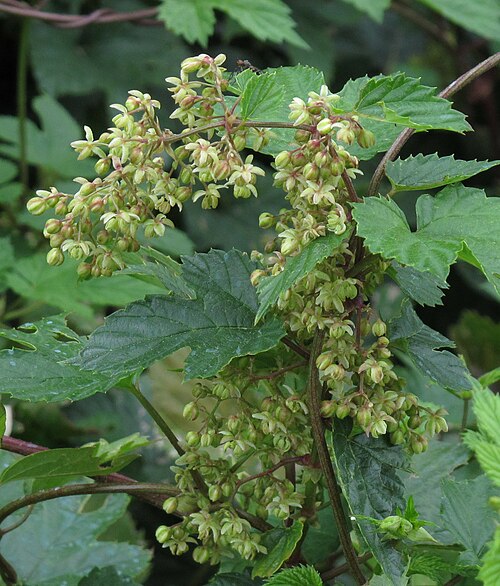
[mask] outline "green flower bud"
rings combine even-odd
[[[157,529],[155,534],[156,536],[157,541],[162,544],[167,542],[171,537],[171,528],[168,527],[164,525],[160,525]]]
[[[328,118],[324,118],[317,124],[316,128],[319,133],[323,135],[329,134],[332,131],[333,127],[333,121]]]
[[[196,420],[199,414],[199,410],[195,402],[191,402],[187,404],[186,405],[183,410],[183,417],[188,420],[192,421]]]
[[[275,218],[272,214],[265,212],[267,213],[262,213],[259,217],[259,227],[265,229],[271,228],[275,223]]]
[[[58,248],[54,248],[48,252],[46,259],[48,264],[52,266],[58,266],[64,263],[64,255],[62,251]]]
[[[37,197],[29,199],[26,205],[28,212],[34,215],[41,215],[47,210],[48,206],[47,202],[44,198]]]
[[[80,263],[77,268],[77,273],[79,278],[83,280],[87,280],[91,277],[92,265],[93,264],[87,263]]]
[[[194,431],[188,431],[185,436],[185,440],[188,446],[193,447],[195,447],[199,445],[200,441],[200,437],[198,433]]]
[[[357,135],[357,141],[360,147],[365,148],[369,148],[375,145],[376,140],[374,133],[370,131],[365,129],[361,129]]]
[[[346,404],[342,404],[337,406],[336,415],[337,418],[341,419],[345,419],[350,413],[350,407]]]
[[[378,337],[383,336],[385,336],[386,332],[386,325],[381,319],[377,319],[372,326],[372,331],[373,335]]]
[[[110,156],[105,158],[99,159],[96,163],[94,167],[97,174],[102,176],[106,175],[109,171],[111,167],[111,160]]]
[[[395,445],[400,445],[404,443],[405,441],[405,436],[402,430],[399,429],[392,433],[391,434],[390,439],[392,444]]]
[[[164,501],[163,506],[164,511],[169,514],[173,514],[177,510],[178,506],[178,499],[175,497],[170,497]]]
[[[358,410],[358,411],[356,415],[356,419],[358,423],[363,429],[367,427],[371,421],[372,415],[371,410],[367,407],[363,407]]]
[[[208,492],[208,496],[210,500],[210,501],[214,502],[218,501],[221,497],[222,495],[222,491],[220,486],[216,485],[211,485],[209,488]]]
[[[204,564],[208,562],[210,558],[210,551],[207,547],[201,546],[197,547],[193,550],[193,560],[198,563],[200,564]]]
[[[337,410],[337,406],[334,401],[323,401],[321,404],[320,412],[322,417],[326,418],[330,418],[334,416],[336,414]]]
[[[290,162],[291,160],[291,156],[289,151],[282,151],[276,156],[275,161],[275,167],[278,168],[283,168],[287,166]]]

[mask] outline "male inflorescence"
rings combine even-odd
[[[251,253],[258,267],[251,276],[252,284],[281,273],[289,260],[313,241],[328,234],[344,235],[328,257],[281,295],[276,308],[296,346],[306,350],[317,330],[325,331],[323,348],[315,363],[324,390],[321,413],[328,426],[334,419],[352,418],[354,428],[376,438],[383,436],[417,454],[426,449],[429,436],[447,429],[443,410],[426,407],[404,389],[404,381],[396,374],[386,325],[370,306],[370,296],[381,282],[389,263],[378,256],[368,254],[355,234],[350,205],[358,199],[352,183],[360,172],[358,159],[348,152],[354,140],[362,147],[373,146],[376,137],[361,126],[357,117],[334,110],[339,98],[323,85],[319,93],[310,92],[306,101],[295,97],[290,105],[290,121],[286,126],[296,129],[293,144],[274,158],[274,184],[285,192],[288,205],[275,214],[262,213],[259,226],[277,233],[262,252]],[[46,258],[51,265],[63,264],[66,255],[80,262],[77,269],[80,278],[108,276],[125,267],[129,255],[140,250],[139,237],[162,236],[173,224],[167,215],[174,208],[181,210],[186,200],[201,201],[202,209],[215,209],[226,192],[240,199],[258,195],[257,178],[265,173],[246,149],[260,150],[275,138],[273,126],[240,120],[238,113],[239,98],[226,99],[231,80],[222,66],[226,57],[202,55],[184,60],[179,77],[166,78],[176,107],[171,116],[185,128],[177,134],[161,127],[155,112],[161,105],[148,94],[132,90],[124,105],[115,104],[114,126],[96,138],[87,126],[84,139],[71,143],[81,159],[96,157],[96,179],[75,178],[80,187],[73,196],[54,189],[39,192],[28,203],[29,212],[37,215],[53,209],[55,217],[46,221],[44,234],[52,247]],[[178,524],[158,527],[157,539],[177,555],[193,547],[194,560],[216,564],[222,557],[238,555],[247,560],[267,551],[260,538],[269,520],[313,520],[324,499],[310,428],[307,383],[308,361],[283,345],[261,356],[236,358],[215,378],[195,385],[192,400],[185,406],[184,417],[198,426],[185,435],[185,452],[173,466],[179,496],[165,500],[165,511],[180,516]]]

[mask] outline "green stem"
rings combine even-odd
[[[138,386],[133,384],[126,388],[137,398],[137,399],[155,422],[174,448],[178,454],[180,456],[184,455],[185,451],[180,445],[179,441],[167,422],[161,415],[150,401],[143,395]]]
[[[17,106],[18,128],[19,154],[19,167],[20,179],[22,186],[22,194],[27,195],[29,188],[29,174],[27,158],[27,141],[26,132],[27,110],[27,75],[28,47],[30,19],[23,19],[20,25],[21,29],[20,33],[18,53],[17,82]]]
[[[477,65],[449,84],[438,96],[442,98],[449,98],[477,78],[500,63],[500,52],[498,52]],[[376,169],[373,175],[368,189],[367,196],[372,196],[376,194],[384,176],[387,163],[394,160],[397,156],[410,137],[414,134],[414,130],[410,128],[406,128],[396,139],[390,148],[385,154]]]
[[[148,399],[142,393],[137,385],[131,384],[128,389],[137,399],[152,418],[156,422],[160,429],[170,442],[180,457],[186,452],[181,446],[176,436],[167,422]],[[192,470],[191,474],[196,485],[199,490],[206,493],[206,485],[200,473],[196,470]]]
[[[315,446],[318,454],[318,458],[325,480],[343,551],[352,575],[359,586],[365,584],[366,580],[359,565],[357,555],[350,538],[348,525],[342,506],[340,486],[337,481],[326,442],[324,424],[320,413],[322,389],[316,365],[316,359],[321,353],[325,334],[324,330],[316,330],[310,353],[308,388],[312,431]]]

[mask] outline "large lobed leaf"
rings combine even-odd
[[[117,379],[99,374],[81,370],[76,366],[69,364],[67,360],[77,356],[82,347],[82,339],[65,325],[63,316],[53,316],[34,323],[27,323],[17,329],[0,329],[0,336],[21,346],[0,351],[0,391],[17,399],[28,401],[39,401],[50,402],[68,400],[78,400],[109,389],[117,383]]]
[[[299,65],[292,67],[282,67],[274,69],[268,69],[260,75],[244,75],[240,80],[242,86],[238,114],[245,119],[254,120],[281,122],[289,122],[289,105],[296,96],[307,101],[309,91],[319,92],[321,87],[325,83],[323,73],[312,67]],[[295,144],[295,129],[281,129],[277,128],[270,130],[271,139],[267,145],[260,150],[265,153],[275,155],[283,150],[291,150]]]
[[[380,197],[367,198],[363,203],[354,204],[353,216],[357,223],[357,232],[363,238],[371,252],[378,253],[388,259],[394,258],[401,264],[411,266],[422,272],[428,271],[443,281],[447,279],[450,265],[455,262],[458,256],[481,269],[493,286],[500,292],[500,259],[498,252],[500,245],[500,198],[487,198],[482,190],[457,184],[446,187],[435,196],[424,195],[419,198],[416,205],[417,221],[417,231],[412,232],[402,211],[394,201]]]
[[[284,41],[300,47],[308,47],[294,29],[295,24],[290,15],[290,8],[281,0],[254,0],[248,3],[241,0],[162,0],[158,13],[159,17],[171,31],[183,37],[190,43],[198,42],[206,46],[208,39],[213,33],[216,20],[214,10],[222,11],[235,20],[245,29],[260,40],[278,42]]]
[[[275,318],[255,327],[254,322],[258,307],[256,292],[250,282],[250,275],[255,266],[246,255],[235,250],[227,252],[213,250],[208,253],[183,258],[183,277],[188,287],[193,290],[196,298],[190,300],[175,294],[169,297],[155,296],[131,304],[126,308],[109,316],[104,325],[95,331],[82,351],[79,363],[83,368],[97,371],[120,378],[145,368],[155,361],[168,355],[178,349],[189,346],[192,351],[186,362],[185,371],[186,379],[212,377],[234,357],[258,353],[269,349],[276,345],[284,334],[283,326]]]
[[[442,305],[443,289],[448,289],[448,284],[431,273],[418,271],[412,267],[401,265],[394,260],[387,273],[400,287],[403,292],[412,299],[421,305],[427,305],[431,306]]]
[[[354,517],[368,517],[380,520],[388,516],[396,514],[396,509],[404,510],[404,486],[398,472],[406,468],[406,458],[401,447],[389,445],[385,438],[374,438],[361,435],[350,437],[349,425],[344,421],[336,420],[332,439],[333,461],[350,513]],[[400,586],[401,578],[405,574],[406,564],[401,553],[383,540],[372,523],[367,520],[357,518],[356,523],[368,547],[394,586]]]
[[[420,84],[420,80],[410,77],[403,73],[399,73],[389,76],[379,76],[372,78],[364,77],[348,83],[340,93],[341,101],[335,105],[339,112],[351,112],[359,116],[362,124],[364,119],[369,119],[381,122],[388,122],[412,128],[418,131],[437,129],[453,131],[462,133],[471,129],[470,125],[466,122],[464,114],[452,108],[452,103],[443,98],[438,97],[434,88]]]
[[[434,88],[421,85],[419,80],[402,74],[396,74],[391,76],[363,77],[348,81],[338,93],[342,99],[335,105],[339,113],[355,113],[360,116],[363,127],[375,133],[376,141],[372,147],[362,148],[355,144],[348,147],[350,152],[361,160],[369,160],[378,153],[387,151],[405,126],[413,127],[416,132],[429,129],[444,129],[459,132],[471,130],[463,114],[451,108],[451,102],[436,96]]]
[[[428,155],[418,154],[405,159],[398,159],[387,163],[386,174],[392,185],[392,192],[430,189],[462,181],[477,174],[500,164],[500,161],[456,160],[453,156],[440,157],[436,153]]]
[[[456,356],[450,352],[441,348],[454,346],[453,342],[427,326],[421,321],[409,302],[405,302],[402,306],[401,315],[391,321],[389,327],[391,343],[402,350],[420,372],[443,387],[454,391],[471,390],[470,374],[464,363]]]
[[[317,264],[332,254],[342,241],[348,238],[351,232],[350,230],[341,235],[331,234],[318,238],[306,245],[299,254],[287,260],[284,268],[281,272],[274,276],[269,276],[262,279],[258,286],[258,294],[260,303],[256,318],[258,322],[278,300],[280,295],[290,288],[302,278],[312,271]]]

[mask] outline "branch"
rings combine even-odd
[[[25,2],[14,0],[0,2],[0,12],[12,14],[26,18],[31,18],[48,22],[56,26],[64,28],[75,28],[87,26],[93,24],[104,24],[120,22],[138,22],[142,24],[161,24],[161,22],[150,20],[157,16],[158,8],[153,8],[124,12],[118,12],[105,8],[99,9],[85,15],[77,15],[53,13],[40,10],[31,6]]]
[[[450,97],[462,89],[482,74],[496,66],[500,61],[500,52],[497,52],[474,67],[449,84],[444,90],[440,92],[439,97],[446,98]],[[376,169],[374,173],[368,189],[367,196],[371,196],[375,195],[384,176],[387,163],[394,160],[410,137],[414,134],[415,130],[407,128],[398,136],[390,148],[385,154]]]
[[[48,450],[49,448],[14,438],[7,436],[3,436],[0,448],[13,453],[24,455],[28,455]],[[138,484],[138,481],[125,475],[117,473],[110,474],[92,478],[98,483],[108,487],[119,484]],[[157,508],[162,509],[163,503],[165,499],[161,494],[143,494],[137,493],[137,498]]]
[[[324,424],[320,413],[322,389],[316,365],[317,357],[321,354],[325,332],[317,329],[311,348],[308,387],[312,433],[319,461],[326,483],[342,547],[349,569],[357,584],[364,585],[366,580],[360,568],[357,556],[350,538],[348,527],[342,506],[341,491],[337,481],[326,442]]]
[[[38,491],[15,500],[9,503],[0,509],[0,525],[9,516],[22,508],[42,502],[56,499],[61,497],[94,494],[99,494],[124,493],[132,495],[137,494],[162,494],[168,496],[176,496],[180,493],[177,489],[165,484],[157,483],[136,483],[135,481],[131,483],[110,485],[96,484],[74,484]],[[0,529],[0,538],[3,533]]]

